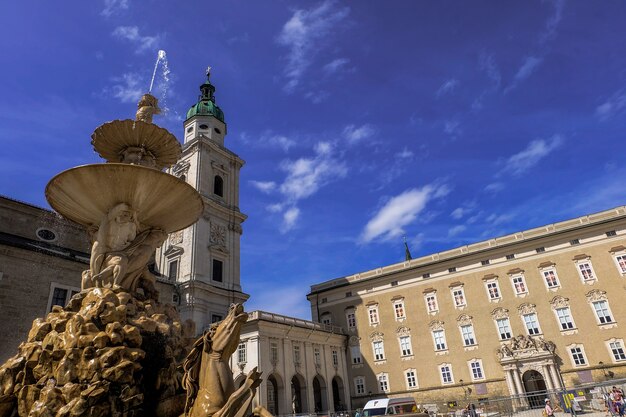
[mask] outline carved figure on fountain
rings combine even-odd
[[[156,114],[160,114],[161,110],[158,106],[158,101],[155,97],[148,93],[143,95],[139,101],[137,106],[138,108],[136,115],[136,121],[142,121],[148,123],[152,123],[153,116]]]

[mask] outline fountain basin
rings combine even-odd
[[[99,126],[92,135],[91,143],[100,156],[110,162],[122,162],[121,153],[129,147],[142,147],[154,155],[157,169],[161,170],[176,163],[182,151],[180,143],[169,131],[154,124],[141,121],[142,120],[115,120]]]
[[[159,228],[169,233],[183,229],[196,222],[203,212],[203,203],[200,194],[189,184],[171,175],[148,167],[118,163],[82,165],[62,172],[54,177],[48,184],[45,191],[46,198],[52,208],[68,219],[88,227],[99,225],[102,219],[112,207],[120,203],[126,203],[138,211],[138,220],[143,226]]]

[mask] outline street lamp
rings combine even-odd
[[[607,380],[614,377],[614,372],[606,370],[606,363],[605,365],[603,361],[600,361],[599,364],[603,372],[603,374],[605,378],[605,380]]]
[[[472,389],[469,387],[465,387],[463,379],[460,379],[459,382],[464,393],[464,398],[466,399],[470,394],[471,396]]]

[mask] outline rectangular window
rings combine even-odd
[[[270,345],[270,357],[271,363],[275,364],[278,363],[278,346],[277,342],[271,342]]]
[[[452,293],[455,306],[455,307],[459,307],[467,305],[466,304],[463,288],[458,288],[454,289]]]
[[[357,395],[360,395],[365,394],[366,390],[365,385],[365,379],[362,377],[357,377],[354,379],[355,391]]]
[[[345,297],[348,298],[352,296],[352,293],[353,292],[349,291],[345,293]]]
[[[426,300],[427,310],[430,313],[439,311],[438,310],[438,306],[437,299],[435,294],[431,294],[426,296]]]
[[[453,382],[451,367],[450,365],[441,365],[440,368],[441,377],[442,381],[444,384],[448,384]]]
[[[338,366],[338,354],[337,350],[332,349],[332,358],[333,366],[336,367]]]
[[[609,309],[608,303],[605,299],[600,301],[592,302],[595,312],[600,324],[610,323],[613,321],[611,313]]]
[[[379,323],[378,310],[377,306],[373,307],[368,308],[368,313],[370,325],[376,325]]]
[[[545,252],[545,247],[538,247],[540,248],[536,248],[536,253],[540,253]]]
[[[321,304],[327,303],[327,297],[323,297],[320,301]]]
[[[410,389],[417,388],[417,381],[416,374],[415,370],[407,370],[405,373],[407,388]]]
[[[488,282],[487,285],[487,289],[489,296],[490,300],[495,300],[500,299],[500,294],[498,284],[498,283],[494,281],[492,282]]]
[[[573,347],[569,349],[572,357],[572,359],[575,365],[578,366],[586,365],[586,361],[582,350],[580,347]]]
[[[498,329],[500,340],[506,340],[511,338],[511,330],[510,323],[508,318],[501,318],[503,319],[498,319],[496,320],[496,324]]]
[[[516,295],[525,294],[527,291],[525,281],[523,276],[522,275],[512,276],[512,281]]]
[[[352,364],[360,364],[362,361],[360,346],[356,345],[358,346],[351,346],[350,348],[352,360]]]
[[[384,393],[389,392],[389,387],[388,378],[387,374],[380,374],[379,376],[378,374],[378,379],[380,392]]]
[[[66,304],[67,298],[69,291],[68,289],[58,288],[60,287],[55,287],[53,290],[52,300],[50,308],[51,307],[57,305],[64,307]]]
[[[169,261],[168,268],[168,280],[173,281],[177,280],[178,276],[178,270],[179,260],[177,259],[170,262]]]
[[[476,344],[473,326],[470,324],[471,325],[467,325],[461,326],[461,331],[464,345],[467,346],[475,345]]]
[[[314,363],[319,366],[320,364],[321,366],[321,356],[320,349],[319,347],[315,347],[314,350]]]
[[[412,355],[412,351],[411,340],[409,336],[404,336],[399,338],[401,353],[402,356],[408,356]]]
[[[350,312],[346,314],[347,326],[348,324],[348,329],[355,329],[356,327],[356,319],[355,314],[354,312]]]
[[[219,322],[223,320],[223,316],[218,314],[212,314],[211,318],[211,322],[214,323],[215,323]]]
[[[392,286],[396,286],[398,285],[398,281],[393,281],[389,284]]]
[[[482,260],[481,263],[481,265],[488,265],[490,264],[490,260]]]
[[[570,241],[570,245],[576,245],[580,244],[580,240],[578,239],[574,239]]]
[[[377,361],[386,359],[385,358],[384,351],[384,346],[382,341],[374,341],[373,344],[374,359]]]
[[[470,368],[473,380],[477,380],[485,378],[484,377],[483,371],[482,369],[481,362],[477,360],[475,361],[470,362]]]
[[[333,324],[332,323],[331,315],[329,314],[326,314],[322,315],[322,324],[329,325]]]
[[[245,342],[241,342],[238,346],[237,354],[238,364],[242,364],[247,362],[247,357],[246,344]]]
[[[554,269],[550,269],[548,270],[543,270],[542,273],[548,288],[554,288],[559,287],[559,283],[558,278]]]
[[[541,333],[539,326],[537,317],[536,313],[533,313],[529,314],[523,315],[523,319],[528,333],[530,335],[536,335]]]
[[[574,325],[573,321],[569,307],[560,308],[556,309],[556,313],[560,324],[561,330],[566,330],[573,329]]]
[[[301,358],[300,345],[293,345],[293,353],[294,363],[296,364],[300,364],[301,362]]]
[[[509,260],[515,259],[515,254],[508,254],[507,256],[506,254],[506,259]]]
[[[394,303],[394,310],[396,319],[402,319],[406,318],[403,301],[397,301],[395,302]]]
[[[621,274],[626,274],[626,254],[620,254],[622,255],[617,255],[616,254],[615,259],[618,269]]]
[[[456,267],[452,267],[447,270],[451,273],[454,272],[456,272]]]
[[[621,361],[626,360],[626,356],[623,345],[621,341],[616,341],[614,342],[610,342],[609,345],[612,354],[616,362],[617,361]]]
[[[592,281],[596,279],[590,262],[588,261],[584,261],[586,262],[580,262],[577,264],[579,273],[583,281]]]
[[[223,262],[219,260],[214,259],[212,263],[213,268],[212,269],[212,279],[217,282],[222,282],[223,280]]]
[[[445,334],[444,330],[436,330],[432,332],[434,341],[435,349],[436,351],[445,350],[447,349],[446,343]]]
[[[608,231],[606,232],[606,236],[609,237],[616,236],[616,231],[614,230],[610,231]]]

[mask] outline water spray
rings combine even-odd
[[[166,52],[163,50],[159,50],[158,53],[157,58],[154,69],[149,89],[149,91],[147,92],[151,93],[159,62],[166,59]]]

